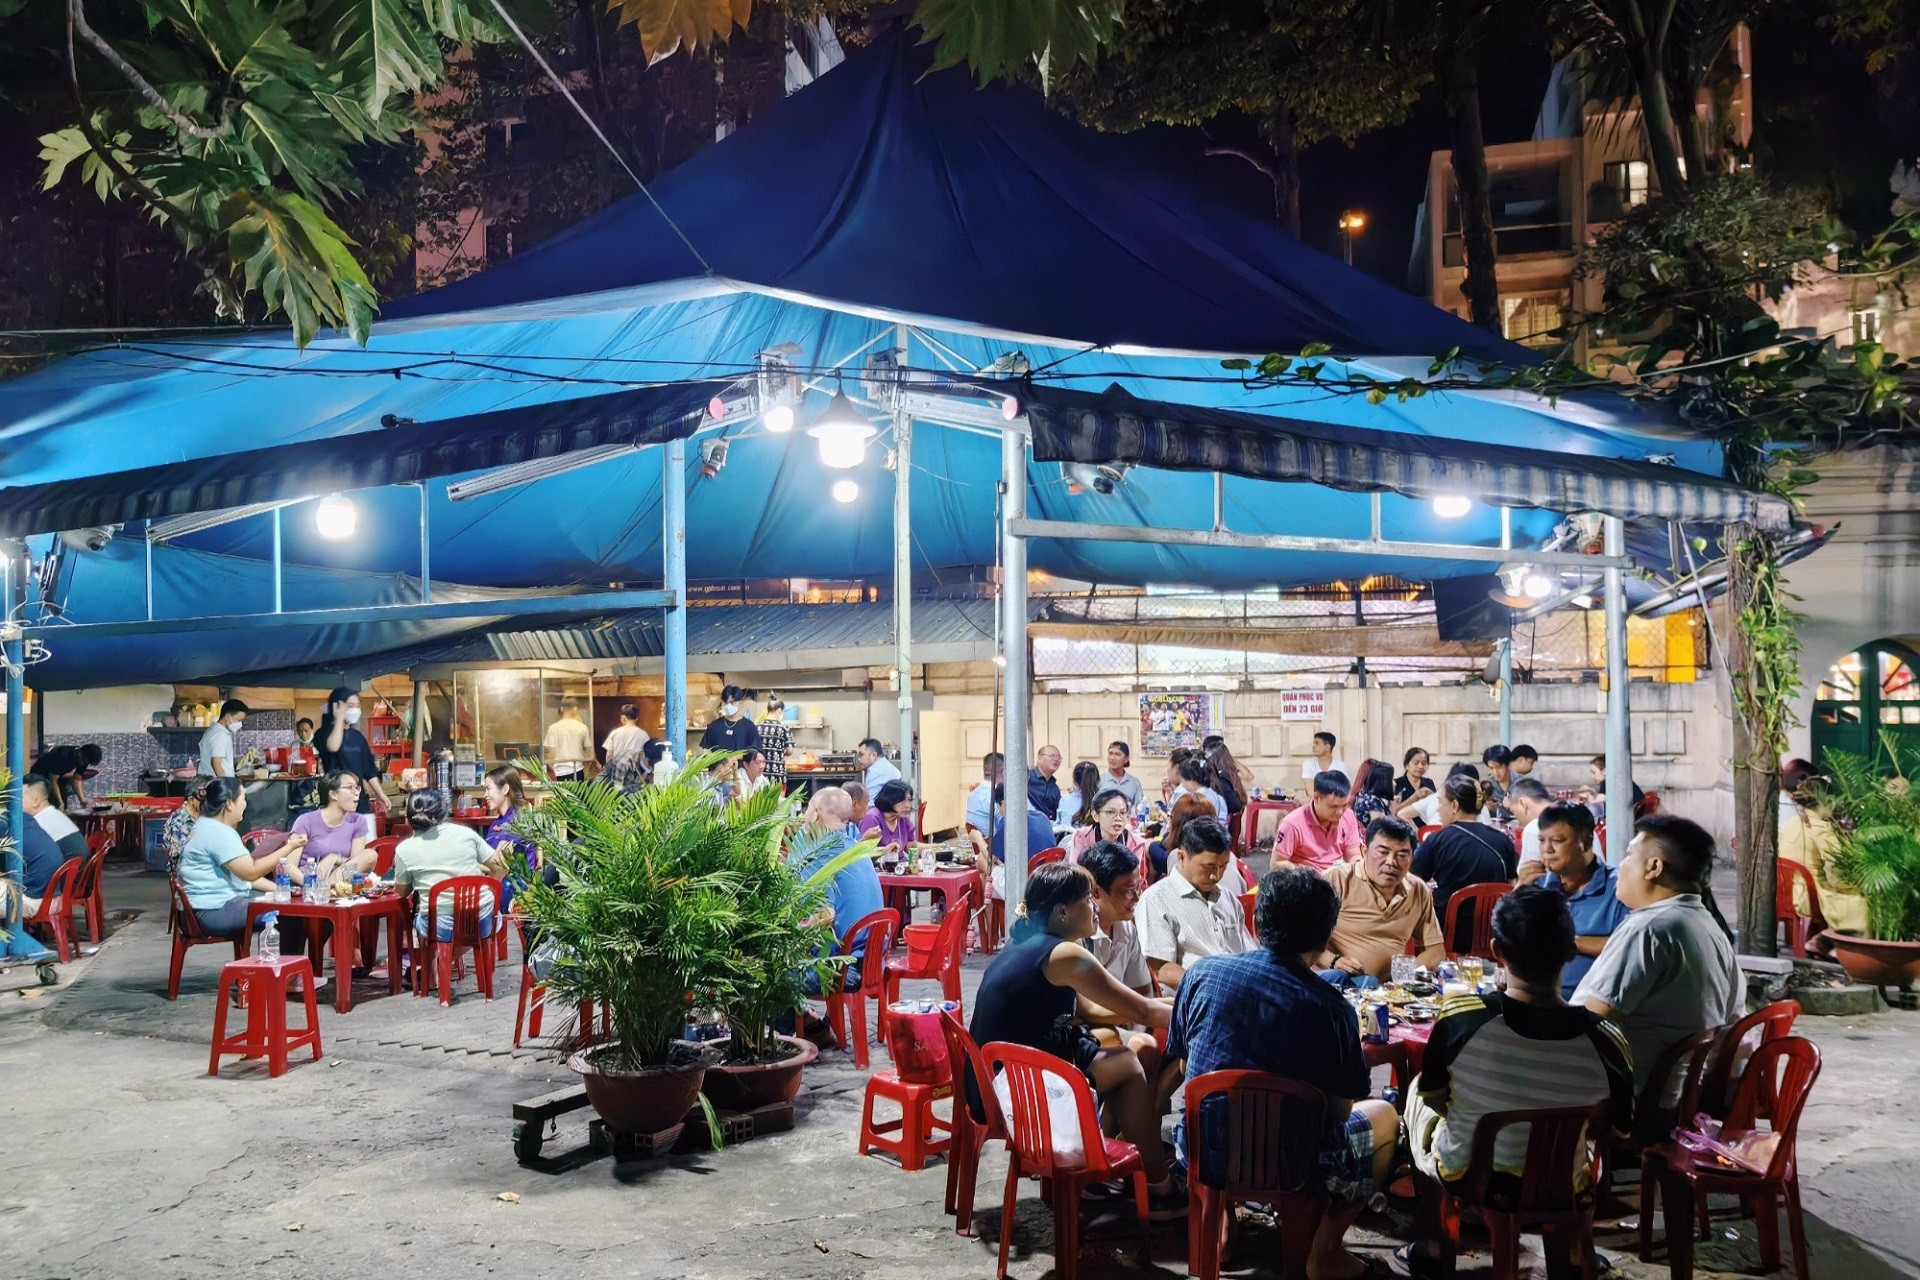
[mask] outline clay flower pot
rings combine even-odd
[[[1819,936],[1830,946],[1832,955],[1856,982],[1883,988],[1890,987],[1905,989],[1920,979],[1920,942],[1881,941],[1828,929]]]
[[[590,1051],[580,1051],[568,1057],[568,1066],[581,1075],[590,1104],[608,1126],[630,1134],[657,1134],[680,1124],[699,1096],[707,1068],[702,1064],[654,1067],[633,1071],[603,1069],[589,1060]]]
[[[788,1055],[774,1062],[739,1064],[723,1063],[709,1067],[701,1088],[715,1107],[744,1112],[775,1103],[792,1101],[800,1089],[803,1069],[818,1059],[819,1048],[809,1041],[779,1034],[775,1039],[788,1049]]]

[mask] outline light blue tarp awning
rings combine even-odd
[[[707,274],[639,195],[483,276],[392,306],[365,348],[327,336],[298,351],[281,335],[256,332],[90,350],[0,387],[0,512],[32,486],[92,485],[109,473],[222,464],[231,454],[332,441],[375,451],[408,423],[429,424],[670,384],[747,376],[761,351],[792,342],[813,385],[799,413],[804,427],[835,387],[824,369],[896,347],[912,369],[971,373],[1017,351],[1041,385],[1293,418],[1412,437],[1607,458],[1670,457],[1679,468],[1719,476],[1720,452],[1631,402],[1452,391],[1379,406],[1306,388],[1247,389],[1218,361],[1326,341],[1355,368],[1394,376],[1457,347],[1472,358],[1525,362],[1530,354],[1301,245],[1273,226],[1219,202],[1168,158],[1168,143],[1083,131],[1023,89],[974,87],[963,70],[925,74],[925,52],[896,39],[879,43],[659,182],[656,195],[714,270]],[[884,434],[857,470],[828,470],[804,430],[773,436],[751,417],[725,429],[732,448],[717,476],[692,475],[687,504],[689,578],[884,577],[892,570],[892,474],[883,468]],[[463,503],[429,485],[434,579],[485,589],[660,581],[660,450],[648,449]],[[1051,540],[1032,547],[1034,567],[1090,582],[1251,588],[1390,572],[1416,579],[1464,571],[1457,563]],[[920,570],[993,565],[999,441],[977,431],[922,422],[913,435],[913,564]],[[321,540],[305,507],[284,513],[285,553],[291,564],[370,575],[339,580],[364,586],[419,571],[419,492],[388,486],[358,491],[359,534],[343,543]],[[1031,513],[1039,519],[1193,527],[1212,510],[1211,476],[1140,469],[1112,494],[1071,493],[1057,464],[1031,466]],[[1230,478],[1225,515],[1236,531],[1366,537],[1369,498],[1312,486]],[[66,606],[76,621],[138,616],[140,557],[117,554],[75,578]],[[223,554],[238,594],[265,596],[271,522],[262,516],[184,538],[182,548]],[[1382,505],[1387,539],[1496,543],[1499,514],[1482,505],[1461,520],[1440,520],[1425,502],[1390,495]],[[290,663],[170,636],[144,640],[177,680]],[[118,681],[124,649],[76,639],[34,678],[78,685]],[[214,612],[183,582],[157,582],[157,613]],[[1558,513],[1521,509],[1512,521],[1519,546],[1546,537]],[[826,497],[834,480],[859,484],[850,504]],[[289,577],[287,608],[305,607],[304,585]],[[497,460],[476,446],[476,469]]]

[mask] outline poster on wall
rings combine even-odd
[[[1280,711],[1282,721],[1319,721],[1325,718],[1325,693],[1321,690],[1282,690],[1280,694]]]
[[[1141,731],[1140,755],[1151,757],[1165,757],[1177,746],[1197,746],[1206,735],[1221,731],[1220,695],[1208,693],[1144,693],[1139,695]]]

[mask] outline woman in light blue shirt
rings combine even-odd
[[[290,874],[297,874],[300,850],[306,845],[305,837],[296,835],[274,851],[256,857],[247,850],[236,829],[245,812],[246,799],[243,786],[236,778],[214,777],[207,780],[201,795],[201,811],[178,861],[177,876],[199,923],[210,932],[228,934],[239,931],[246,923],[251,886],[273,875],[277,865],[287,864]]]

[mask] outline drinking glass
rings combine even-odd
[[[1484,971],[1484,962],[1480,957],[1466,956],[1459,959],[1460,977],[1468,986],[1470,990],[1477,990]]]
[[[1390,963],[1390,979],[1392,984],[1403,986],[1414,980],[1417,968],[1417,957],[1400,954],[1392,957]]]

